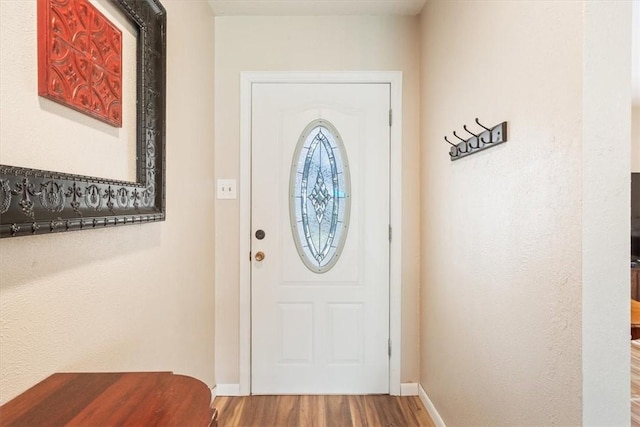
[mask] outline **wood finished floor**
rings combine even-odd
[[[216,397],[212,405],[219,411],[219,427],[354,427],[358,426],[377,427],[403,427],[420,426],[431,427],[435,425],[417,396],[407,396],[403,397],[384,395],[349,396],[333,395],[324,396],[264,396]]]

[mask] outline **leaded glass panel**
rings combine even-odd
[[[337,129],[326,120],[320,119],[310,123],[302,133],[298,141],[292,163],[290,182],[290,218],[294,241],[301,259],[310,270],[317,273],[323,273],[331,269],[338,260],[345,242],[348,228],[350,208],[350,181],[348,163],[343,143]]]

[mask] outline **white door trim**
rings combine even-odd
[[[401,395],[401,330],[402,202],[402,71],[389,72],[242,72],[240,78],[240,174],[239,178],[240,234],[239,298],[240,304],[239,370],[240,395],[249,395],[251,390],[251,267],[249,256],[251,245],[250,235],[251,207],[251,131],[252,85],[256,83],[389,83],[391,90],[391,106],[393,113],[393,124],[391,128],[390,177],[390,220],[393,231],[393,236],[390,247],[390,293],[389,297],[390,335],[392,346],[389,368],[390,395]]]

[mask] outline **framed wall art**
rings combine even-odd
[[[29,165],[0,165],[0,238],[118,226],[164,220],[166,211],[165,190],[166,60],[166,12],[159,0],[110,0],[137,30],[136,69],[136,182],[131,182],[29,168]],[[39,76],[39,94],[52,90],[45,96],[58,102],[84,112],[99,120],[118,126],[117,99],[119,71],[118,30],[97,12],[87,9],[84,13],[91,17],[93,27],[102,38],[93,42],[101,51],[82,54],[82,46],[73,46],[70,41],[59,36],[54,40],[50,32],[47,44],[51,52],[39,51],[39,67],[52,67],[52,62],[42,62],[44,55],[61,64],[62,56],[74,53],[73,64],[81,69],[72,69],[76,79],[81,71],[94,85],[92,89],[95,94],[105,94],[103,98],[87,95],[73,99],[72,81],[56,81],[56,78]],[[49,2],[64,5],[68,3],[82,4],[88,0],[38,0],[39,15],[46,14]],[[40,20],[39,25],[53,25],[55,20],[48,17],[44,23]],[[71,105],[61,98],[70,98],[77,104]],[[102,51],[104,57],[97,58]]]

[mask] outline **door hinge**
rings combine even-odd
[[[389,112],[389,125],[391,128],[392,124],[393,117],[392,114],[392,109],[390,109]]]
[[[392,345],[390,337],[388,340],[388,355],[390,359],[392,352]]]
[[[393,226],[389,225],[389,242],[393,241],[392,240],[392,227]]]

